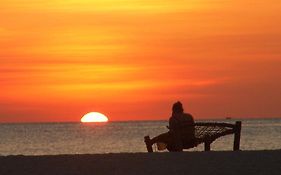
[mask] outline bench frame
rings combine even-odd
[[[194,147],[195,147],[199,144],[204,143],[204,150],[206,151],[210,151],[211,149],[211,143],[217,139],[218,138],[227,135],[234,134],[233,150],[236,151],[240,150],[240,142],[241,132],[242,122],[240,121],[236,121],[235,124],[225,123],[221,123],[207,122],[209,123],[201,122],[197,122],[193,125],[196,127],[197,126],[205,127],[224,127],[228,128],[224,131],[215,135],[211,136],[206,136],[203,138],[196,138],[195,141]],[[150,138],[149,136],[145,136],[144,139],[148,152],[153,152],[152,145],[146,144],[150,142]],[[186,148],[183,149],[189,149],[190,147]]]

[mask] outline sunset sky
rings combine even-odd
[[[151,120],[166,119],[170,116],[172,104],[178,100],[182,101],[186,112],[192,113],[195,119],[232,117],[237,118],[266,118],[281,117],[281,0],[111,0],[8,0],[0,2],[0,122],[32,122],[77,121],[87,112],[98,111],[108,116],[111,121],[126,120]]]

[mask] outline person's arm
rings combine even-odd
[[[188,120],[187,120],[189,124],[194,125],[195,124],[194,119],[192,115],[187,113],[186,115]]]
[[[194,126],[195,122],[194,119],[192,115],[191,116],[190,114],[192,123]]]
[[[174,120],[171,116],[169,119],[169,124],[170,125],[166,126],[169,130],[172,130],[173,129],[175,125]]]
[[[169,120],[169,130],[175,130],[177,127],[177,122],[172,116]]]

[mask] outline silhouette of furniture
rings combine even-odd
[[[197,122],[194,124],[195,132],[195,140],[194,138],[190,144],[190,142],[187,144],[183,143],[183,149],[187,149],[195,147],[200,144],[204,142],[204,150],[206,151],[210,151],[211,149],[211,143],[213,142],[220,137],[232,134],[234,134],[234,137],[233,150],[236,151],[240,149],[240,145],[241,125],[242,125],[241,121],[236,121],[235,124],[226,123],[222,123],[208,122],[209,123],[201,122]],[[150,136],[145,136],[144,138],[148,152],[153,152],[152,144],[148,144],[150,140]],[[189,126],[186,127],[190,127],[190,124]]]

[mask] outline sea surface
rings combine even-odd
[[[146,152],[146,148],[142,138],[146,135],[153,137],[159,134],[167,131],[167,121],[133,121],[131,122],[111,122],[99,124],[89,123],[59,123],[5,124],[0,124],[0,155],[45,155],[68,154],[118,153],[131,152]],[[240,147],[241,150],[264,150],[281,149],[281,119],[255,119],[251,120],[242,120],[242,127]],[[229,135],[220,138],[211,144],[211,150],[232,150],[233,146],[233,135]],[[190,149],[186,151],[203,151],[205,146],[201,144],[196,148]],[[235,123],[235,120],[210,120],[213,122],[220,122]]]

